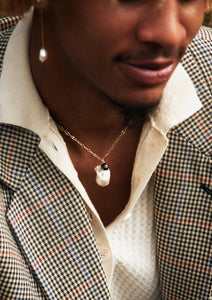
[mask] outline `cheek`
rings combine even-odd
[[[205,2],[201,0],[199,0],[196,5],[192,6],[184,11],[182,21],[186,29],[189,40],[192,40],[195,36],[197,33],[203,22],[205,9]]]

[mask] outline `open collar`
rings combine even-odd
[[[18,23],[11,37],[6,50],[0,82],[0,122],[9,123],[26,128],[35,132],[41,137],[44,133],[50,118],[48,110],[42,101],[36,89],[32,76],[29,63],[28,50],[30,32],[33,12],[33,8],[31,8]],[[196,93],[191,80],[182,66],[178,65],[172,76],[167,84],[162,98],[158,107],[155,111],[152,120],[154,126],[163,132],[167,132],[169,128],[184,120],[201,108],[201,103]],[[9,88],[13,85],[13,89]]]
[[[0,122],[8,123],[26,128],[36,133],[41,139],[48,131],[49,126],[53,126],[47,107],[43,103],[35,87],[31,73],[28,56],[28,46],[33,9],[31,9],[17,25],[10,39],[5,55],[2,74],[0,81]],[[163,96],[159,105],[143,128],[137,151],[132,178],[132,196],[126,211],[129,207],[133,207],[146,185],[164,153],[168,143],[166,135],[169,128],[181,122],[188,117],[201,108],[201,103],[196,93],[190,78],[182,66],[179,64],[166,86]],[[63,168],[61,160],[57,160],[56,165],[66,174],[67,170]],[[71,174],[76,174],[73,170]],[[9,88],[13,85],[13,89]]]

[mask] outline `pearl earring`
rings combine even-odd
[[[48,53],[45,47],[44,42],[44,30],[43,13],[43,9],[41,6],[40,10],[41,26],[41,48],[39,52],[39,59],[41,63],[44,63],[48,58]],[[36,0],[39,5],[41,1],[40,0]]]

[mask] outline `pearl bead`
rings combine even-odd
[[[104,187],[108,185],[109,185],[110,181],[110,172],[109,167],[107,170],[103,170],[101,165],[99,165],[95,167],[96,175],[96,182],[99,186]]]
[[[40,49],[39,58],[40,62],[43,63],[47,60],[48,56],[48,53],[46,49],[42,48]]]

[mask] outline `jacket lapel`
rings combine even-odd
[[[42,285],[46,295],[51,299],[109,299],[109,295],[104,274],[99,257],[96,245],[83,201],[80,195],[68,180],[38,148],[39,138],[35,135],[27,130],[7,125],[2,125],[1,138],[5,147],[3,160],[1,164],[4,168],[3,176],[2,180],[14,190],[14,196],[8,210],[7,215],[11,228],[15,235],[21,250],[29,265]]]
[[[212,225],[212,207],[211,202],[212,198],[212,162],[211,158],[212,150],[212,136],[211,117],[212,113],[211,102],[211,94],[207,85],[207,80],[203,75],[201,69],[191,54],[187,53],[184,60],[184,67],[188,69],[193,80],[200,98],[204,105],[203,108],[182,123],[171,130],[168,135],[169,141],[169,146],[156,171],[155,178],[155,216],[158,263],[163,299],[209,299],[212,283],[212,258],[211,247]],[[193,43],[200,44],[197,38]]]

